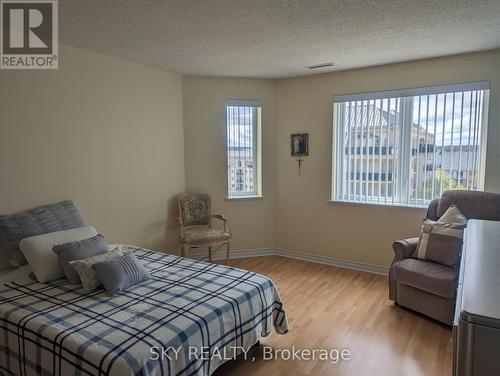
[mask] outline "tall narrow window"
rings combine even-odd
[[[261,170],[261,104],[257,101],[251,101],[231,100],[226,102],[227,164],[227,176],[228,198],[235,198],[258,197],[262,195]]]
[[[332,200],[341,201],[419,207],[426,207],[432,199],[440,196],[443,191],[462,189],[482,190],[483,186],[489,89],[489,82],[475,82],[475,83],[439,86],[424,88],[338,96],[334,100],[334,144]]]

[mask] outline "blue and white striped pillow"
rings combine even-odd
[[[133,253],[129,253],[117,259],[106,261],[94,264],[93,267],[107,292],[111,295],[115,295],[129,288],[150,278],[149,272],[146,269]]]

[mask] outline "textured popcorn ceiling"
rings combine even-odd
[[[259,0],[180,0],[170,1],[148,0],[59,0],[60,40],[65,43],[185,74],[200,75],[258,77],[284,77],[397,62],[498,48],[500,47],[500,0],[374,0],[308,0]],[[310,71],[303,67],[333,61],[337,66]]]

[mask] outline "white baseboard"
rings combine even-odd
[[[389,269],[388,267],[353,261],[346,260],[329,256],[325,256],[303,251],[296,251],[280,248],[261,248],[257,249],[249,249],[231,250],[231,258],[236,259],[253,257],[272,256],[278,256],[301,260],[311,262],[334,266],[353,270],[362,271],[387,276]],[[207,260],[208,256],[206,251],[203,252],[189,253],[188,257],[199,260]],[[225,252],[221,251],[213,255],[213,260],[220,260],[225,259]]]
[[[387,276],[389,269],[388,267],[353,261],[346,260],[329,256],[320,255],[313,253],[301,251],[295,251],[279,248],[276,251],[276,255],[296,259],[328,265],[354,270],[368,272]]]
[[[273,248],[259,248],[257,249],[251,249],[231,250],[231,259],[235,259],[255,257],[268,256],[272,256],[276,255],[276,250]],[[192,258],[198,260],[203,260],[208,259],[208,251],[194,252],[188,252],[187,257]],[[213,260],[223,260],[226,256],[225,249],[221,250],[213,255]]]

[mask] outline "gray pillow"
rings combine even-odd
[[[118,248],[116,248],[111,251],[101,254],[82,260],[78,260],[70,261],[69,264],[74,268],[78,275],[82,284],[83,288],[86,292],[91,292],[97,289],[102,284],[95,271],[92,266],[97,263],[116,259],[124,255],[122,251]]]
[[[126,289],[150,278],[149,273],[136,256],[131,253],[129,253],[117,259],[94,264],[93,267],[107,292],[111,295],[117,294]]]
[[[0,238],[8,254],[11,265],[19,267],[27,263],[26,259],[21,251],[19,247],[19,243],[22,239],[33,236],[74,228],[83,227],[84,223],[77,209],[74,205],[72,201],[63,201],[58,203],[47,205],[28,212],[24,212],[8,215],[0,215]]]
[[[61,266],[66,277],[71,284],[81,284],[77,271],[69,264],[70,261],[86,259],[109,251],[109,248],[102,235],[99,234],[91,238],[83,240],[66,243],[54,246],[53,251],[58,255],[58,259]]]

